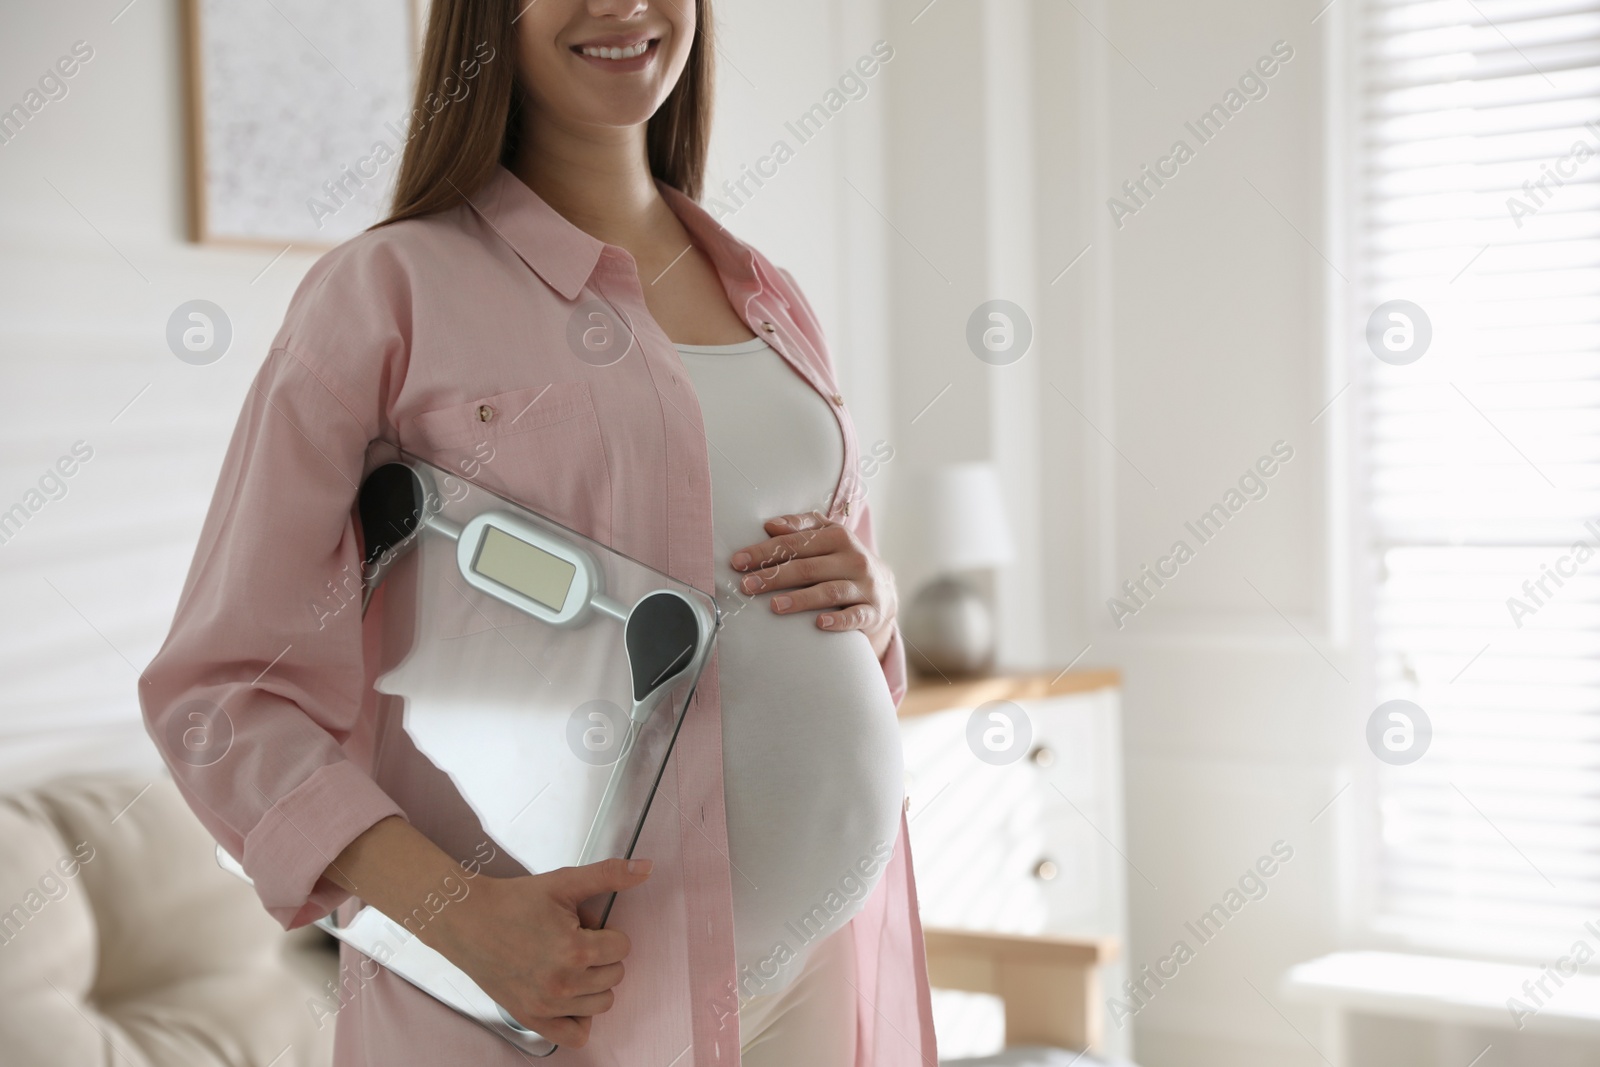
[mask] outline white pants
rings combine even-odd
[[[800,973],[788,987],[775,994],[754,996],[744,1003],[739,1012],[741,1056],[744,1067],[851,1067],[855,1064],[857,995],[854,977],[854,923],[849,923],[812,947]]]

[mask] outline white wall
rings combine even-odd
[[[68,97],[48,104],[0,153],[0,409],[5,446],[0,463],[0,497],[10,506],[79,438],[89,443],[95,455],[70,481],[66,496],[43,507],[0,552],[0,597],[8,604],[0,666],[0,777],[9,784],[41,779],[70,769],[160,765],[139,719],[134,686],[166,631],[232,421],[294,285],[312,258],[292,252],[263,273],[276,252],[199,249],[183,242],[184,181],[176,3],[143,0],[112,22],[123,2],[11,6],[0,17],[0,98],[14,103],[48,65],[82,39],[95,53],[71,81]],[[236,331],[229,355],[207,368],[184,365],[165,346],[166,320],[175,306],[198,297],[223,305]]]
[[[1322,261],[1295,230],[1317,236],[1321,217],[1322,70],[1315,12],[1272,3],[959,3],[893,0],[885,31],[899,43],[889,140],[892,294],[895,330],[894,411],[910,468],[949,459],[994,458],[1004,469],[1014,513],[1033,542],[999,580],[1004,654],[1015,667],[1119,666],[1125,675],[1128,878],[1133,914],[1129,964],[1153,963],[1183,937],[1198,953],[1134,1018],[1136,1055],[1146,1065],[1311,1064],[1320,1060],[1278,1013],[1316,1035],[1317,1017],[1280,1003],[1275,986],[1285,966],[1338,945],[1337,808],[1309,823],[1335,792],[1351,689],[1322,656],[1350,674],[1330,636],[1324,504],[1329,482],[1322,425],[1309,422],[1323,404]],[[1293,444],[1294,458],[1225,530],[1119,631],[1103,606],[1118,584],[1187,535],[1183,529],[1280,438]],[[1123,180],[1167,151],[1184,128],[1280,38],[1296,55],[1231,123],[1119,230],[1105,207]],[[967,315],[993,296],[1016,300],[1034,319],[1036,347],[1021,363],[999,369],[977,361],[962,341]],[[1296,850],[1267,893],[1207,946],[1183,930],[1280,838]],[[955,386],[911,425],[908,421],[949,382]]]
[[[1098,413],[1126,460],[1103,446],[1095,449],[1095,503],[1107,512],[1093,548],[1086,639],[1125,671],[1129,847],[1155,886],[1131,878],[1134,963],[1152,962],[1181,937],[1198,953],[1137,1017],[1140,1055],[1150,1064],[1315,1064],[1321,1057],[1301,1036],[1319,1037],[1316,1015],[1281,1002],[1275,986],[1285,966],[1338,946],[1338,831],[1348,796],[1311,823],[1335,793],[1357,694],[1346,650],[1333,639],[1325,581],[1333,561],[1324,512],[1330,484],[1324,423],[1310,421],[1325,404],[1322,290],[1323,134],[1322,31],[1311,6],[1241,0],[1227,5],[1106,4],[1100,28],[1121,53],[1106,55],[1107,140],[1099,193],[1085,207],[1101,213],[1110,291],[1110,345],[1089,355],[1106,387]],[[1187,935],[1183,924],[1208,908],[1279,838],[1295,849],[1263,900],[1248,907],[1209,945]],[[1247,505],[1204,547],[1183,526],[1214,503],[1280,439],[1295,455],[1269,482],[1270,495]],[[1281,39],[1295,50],[1260,100],[1249,102],[1208,145],[1185,130]],[[1145,608],[1115,631],[1103,601],[1180,537],[1198,552]],[[1104,201],[1181,138],[1197,153],[1137,214],[1114,228]]]
[[[1029,544],[997,581],[1005,661],[1016,667],[1117,666],[1125,675],[1125,764],[1132,968],[1157,962],[1182,939],[1196,955],[1133,1016],[1136,1056],[1147,1067],[1312,1067],[1335,1053],[1320,1014],[1281,998],[1277,983],[1292,963],[1369,940],[1352,905],[1362,842],[1365,696],[1352,638],[1345,424],[1352,396],[1330,405],[1349,376],[1348,354],[1330,350],[1330,321],[1349,300],[1347,252],[1326,147],[1341,80],[1329,77],[1328,50],[1341,13],[1320,17],[1328,0],[1183,3],[1176,0],[989,0],[984,4],[886,0],[886,33],[906,43],[894,74],[889,143],[895,420],[908,470],[954,458],[996,460]],[[1351,1036],[1352,1063],[1463,1064],[1494,1040],[1486,1065],[1579,1061],[1594,1052],[1447,1027],[1363,1023]],[[982,365],[961,341],[966,316],[992,296],[1016,300],[1033,316],[1036,349],[1011,368]],[[1280,840],[1295,853],[1219,935],[1204,943],[1186,928]],[[1185,528],[1281,440],[1294,455],[1208,544]],[[1188,128],[1282,40],[1294,53],[1205,144]],[[1196,554],[1119,625],[1105,603],[1182,538]],[[1106,203],[1182,138],[1194,154],[1119,226]]]

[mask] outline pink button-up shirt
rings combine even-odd
[[[139,689],[147,725],[186,799],[215,838],[244,864],[266,909],[287,929],[303,926],[350,900],[321,873],[347,844],[380,819],[400,814],[459,861],[494,854],[484,868],[492,876],[524,873],[487,838],[451,782],[415,749],[402,729],[399,700],[372,690],[391,644],[378,610],[360,614],[361,543],[352,502],[363,476],[399,446],[450,469],[470,468],[476,482],[714,595],[710,465],[698,402],[674,346],[650,317],[632,256],[581,232],[503,167],[462,207],[363,233],[322,258],[304,277],[238,419],[170,632]],[[633,944],[614,1008],[596,1019],[587,1047],[558,1050],[550,1064],[732,1067],[740,1062],[716,658],[701,678],[636,853],[655,861],[649,881],[620,895],[610,920]],[[858,1067],[933,1067],[936,1057],[914,882],[903,813],[892,861],[855,923]],[[827,515],[874,543],[854,433],[816,316],[793,281],[674,188],[661,192],[718,273],[734,310],[828,400],[844,434],[845,464]],[[527,1064],[517,1049],[345,948],[335,1059],[337,1065]],[[635,346],[614,363],[588,357],[580,338],[593,300],[615,310],[633,329]],[[886,684],[897,703],[906,689],[904,646],[896,633],[883,659]],[[223,709],[198,750],[183,740],[198,701]]]

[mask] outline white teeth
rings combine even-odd
[[[582,54],[595,58],[618,60],[635,58],[643,54],[648,50],[650,42],[646,41],[628,48],[604,47],[585,47],[581,49]]]

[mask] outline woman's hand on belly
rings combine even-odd
[[[853,532],[815,512],[774,517],[763,524],[770,538],[735,551],[730,562],[734,570],[748,573],[740,580],[740,589],[747,594],[781,591],[771,599],[771,609],[780,615],[819,610],[816,626],[831,631],[862,630],[869,639],[875,654],[881,659],[891,640],[898,604],[892,571],[875,555],[869,552]]]

